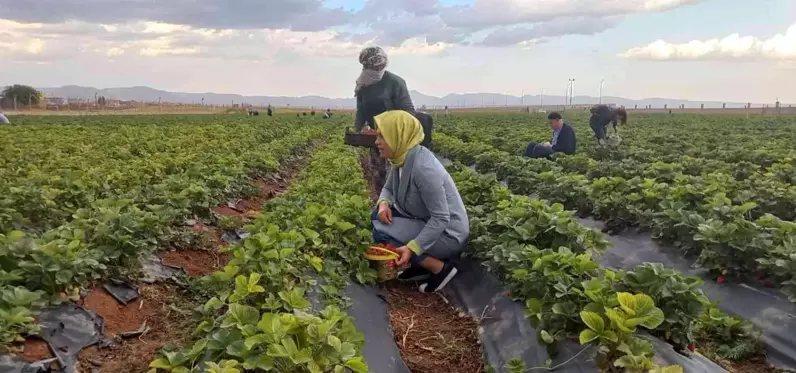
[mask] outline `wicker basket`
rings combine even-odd
[[[344,143],[347,145],[361,147],[376,147],[376,144],[375,144],[377,136],[375,133],[371,134],[364,134],[353,132],[351,132],[350,127],[347,127],[344,139]]]
[[[377,277],[379,281],[387,281],[395,279],[399,273],[403,268],[396,265],[395,262],[399,257],[399,255],[393,251],[387,248],[379,246],[371,246],[367,253],[365,253],[365,258],[375,265],[377,270]],[[378,253],[370,253],[373,251]]]

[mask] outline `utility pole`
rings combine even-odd
[[[543,108],[544,92],[544,88],[541,89],[540,102],[540,108]]]
[[[599,96],[599,104],[602,104],[603,90],[603,84],[605,79],[601,79],[600,83]]]
[[[574,91],[574,87],[575,79],[573,78],[569,80],[570,82],[570,90],[569,105],[571,106],[573,103]]]
[[[522,90],[521,97],[521,106],[524,106],[524,90]]]

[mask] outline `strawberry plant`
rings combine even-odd
[[[624,273],[620,287],[631,292],[643,293],[651,297],[666,316],[663,322],[655,328],[655,333],[670,341],[677,347],[682,350],[695,342],[694,330],[697,326],[697,320],[705,311],[709,301],[700,288],[703,283],[701,279],[694,277],[685,277],[675,270],[665,268],[661,263],[645,263],[631,270]]]

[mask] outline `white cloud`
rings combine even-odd
[[[796,23],[783,34],[777,34],[767,39],[762,40],[752,36],[741,36],[736,33],[720,39],[712,39],[704,41],[695,40],[687,43],[677,44],[662,40],[658,40],[646,46],[633,48],[619,54],[619,57],[631,59],[654,60],[697,60],[720,59],[770,59],[779,60],[796,59]]]
[[[94,53],[108,57],[118,57],[124,55],[137,55],[147,57],[170,56],[188,56],[208,58],[241,58],[253,60],[270,58],[282,49],[304,55],[339,56],[352,56],[357,54],[365,44],[342,40],[336,31],[294,31],[287,29],[209,29],[155,22],[139,22],[98,25],[74,21],[56,24],[22,23],[0,18],[0,26],[3,36],[0,40],[0,53],[7,61],[36,59],[42,61],[74,57],[76,52]],[[411,48],[419,48],[418,43],[413,43]]]
[[[0,40],[0,55],[13,55],[14,53],[18,53],[26,55],[39,55],[44,51],[45,45],[44,41],[38,38],[30,38],[32,39],[11,41]]]
[[[442,19],[451,27],[481,28],[490,26],[545,22],[553,18],[582,16],[587,17],[603,17],[627,15],[636,13],[659,12],[697,3],[703,0],[476,0],[472,7],[451,7],[442,13]]]
[[[443,53],[454,46],[455,44],[439,42],[432,44],[428,44],[425,38],[414,38],[404,41],[400,46],[394,47],[390,47],[385,51],[390,55],[409,55],[418,56],[437,55]]]

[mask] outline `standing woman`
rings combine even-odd
[[[356,81],[355,94],[357,105],[355,120],[355,127],[358,132],[368,127],[376,130],[375,116],[391,110],[402,110],[414,115],[415,111],[405,81],[400,77],[386,70],[388,63],[388,57],[382,48],[374,46],[363,49],[360,54],[359,61],[362,65],[362,71]],[[381,189],[385,181],[386,169],[386,162],[380,158],[377,148],[371,148],[371,164],[378,173],[373,181],[377,191]]]

